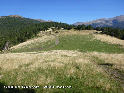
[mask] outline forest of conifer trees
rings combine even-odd
[[[26,41],[26,40],[36,36],[40,31],[44,31],[51,27],[57,27],[58,29],[60,28],[69,29],[67,30],[71,29],[71,26],[67,24],[63,23],[51,22],[42,22],[42,23],[38,21],[31,19],[26,18],[14,17],[9,17],[8,16],[0,18],[0,50],[2,50],[6,42],[9,42],[10,43],[10,47],[19,43]]]

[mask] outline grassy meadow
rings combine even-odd
[[[10,49],[11,50],[0,54],[0,91],[8,93],[12,91],[12,93],[124,93],[124,80],[121,79],[117,80],[117,77],[113,77],[110,72],[107,72],[106,69],[111,71],[112,72],[118,70],[117,74],[119,79],[120,74],[124,75],[124,62],[123,64],[124,57],[124,53],[123,42],[121,41],[123,43],[110,43],[112,42],[103,38],[107,38],[107,36],[105,36],[101,38],[92,32],[95,32],[93,31],[65,31],[63,32],[59,32],[58,34],[50,35],[41,35],[35,38],[15,46]],[[22,88],[18,89],[6,89],[2,87],[3,85],[30,86],[39,86],[39,88],[23,89]],[[119,41],[118,39],[114,38],[114,41]],[[108,38],[112,38],[114,37],[110,37]]]

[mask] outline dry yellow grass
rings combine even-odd
[[[55,36],[51,35],[47,36],[49,35],[44,35],[41,37],[39,37],[31,39],[25,42],[19,44],[10,48],[11,49],[15,49],[24,47],[29,46],[33,44],[36,44],[34,45],[41,43],[46,42],[55,38]]]
[[[102,59],[107,63],[114,64],[116,68],[121,69],[123,69],[124,71],[124,54],[110,54],[104,53],[94,52],[89,54],[93,55],[91,56],[96,56],[100,58],[101,59]]]
[[[17,78],[16,83],[21,84],[21,82],[23,79],[25,74],[21,72],[27,72],[34,71],[38,68],[40,68],[46,70],[50,68],[52,68],[56,69],[56,71],[58,74],[57,70],[62,69],[64,70],[64,74],[67,76],[74,76],[76,72],[77,73],[79,78],[82,79],[82,72],[84,76],[88,76],[89,74],[88,82],[87,80],[86,85],[90,86],[92,87],[94,83],[91,84],[91,83],[93,79],[89,76],[94,76],[94,77],[98,74],[96,73],[101,73],[105,75],[106,76],[107,74],[99,67],[92,62],[91,61],[87,55],[87,53],[82,53],[77,51],[61,50],[54,50],[50,51],[47,51],[39,53],[35,52],[21,53],[16,53],[0,54],[0,67],[2,70],[3,71],[10,71],[19,68],[21,65],[20,71]],[[56,76],[52,76],[52,77],[48,75],[48,77],[45,77],[44,74],[40,74],[40,77],[36,80],[32,80],[32,79],[30,80],[35,82],[33,83],[29,83],[29,84],[33,85],[34,83],[42,85],[47,84],[51,82],[54,82],[54,77]],[[102,86],[102,88],[108,90],[113,87],[113,85],[105,79],[98,78],[93,81],[98,85],[95,86]],[[76,69],[76,65],[79,66],[80,66],[80,70]],[[65,71],[64,68],[66,65],[67,69]],[[14,84],[12,83],[10,82],[10,84]]]
[[[9,70],[18,68],[20,65],[29,64],[31,65],[27,68],[32,69],[39,67],[46,68],[50,66],[58,68],[56,67],[59,67],[63,66],[63,64],[70,62],[70,64],[73,58],[73,61],[75,57],[75,60],[79,60],[76,62],[82,62],[84,60],[84,62],[88,61],[84,59],[83,58],[81,59],[80,60],[78,56],[81,56],[81,53],[76,51],[71,51],[53,50],[55,51],[50,51],[46,52],[38,53],[35,54],[35,52],[33,53],[34,52],[30,53],[12,53],[4,54],[0,54],[0,66],[2,69]]]
[[[66,51],[58,50],[52,50],[54,51],[50,51],[38,53],[34,52],[22,53],[12,53],[4,54],[0,54],[0,67],[2,71],[9,71],[20,68],[21,71],[25,72],[25,71],[27,72],[34,71],[38,68],[40,67],[42,69],[47,69],[52,67],[53,68],[57,69],[62,68],[66,65],[67,65],[67,64],[71,66],[72,63],[75,62],[81,63],[84,64],[90,62],[86,59],[85,59],[84,55],[82,53],[75,51],[68,51],[64,50]],[[46,84],[47,84],[54,81],[54,77],[47,77],[47,78],[43,75],[41,75],[37,81],[35,81],[36,83],[41,85]],[[18,77],[16,82],[19,84],[21,84],[21,80],[24,78],[23,75],[25,73],[19,72],[18,73]],[[64,73],[68,74],[73,73],[70,69],[66,69],[68,70]],[[0,77],[1,79],[3,75],[0,75]],[[79,60],[78,58],[80,58],[80,62]],[[29,65],[26,67],[24,66]],[[73,68],[72,66],[71,68]]]
[[[67,31],[60,32],[60,35],[71,35],[69,34],[74,35],[84,35],[93,34],[93,33],[98,31],[94,30],[82,30],[78,31],[71,30]]]
[[[34,52],[28,53],[30,52],[26,53],[12,53],[4,54],[0,54],[0,67],[1,69],[9,71],[10,70],[15,69],[21,66],[22,66],[22,70],[23,69],[23,65],[29,64],[29,66],[27,68],[30,70],[35,70],[35,69],[40,67],[44,69],[46,69],[50,67],[53,67],[57,69],[58,68],[64,67],[65,65],[69,65],[74,63],[81,64],[83,69],[85,65],[82,64],[92,64],[89,59],[86,55],[87,54],[76,51],[60,50],[54,50],[52,51],[43,52],[39,53]],[[72,66],[70,70],[69,68],[69,72],[71,73],[75,71],[74,70]],[[100,69],[96,69],[98,72],[103,70]],[[94,64],[93,66],[95,66]]]
[[[94,38],[100,40],[104,42],[107,42],[113,44],[118,44],[123,46],[124,48],[124,40],[121,40],[117,38],[107,35],[103,34],[102,35],[100,34],[93,34]]]

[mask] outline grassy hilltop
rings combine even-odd
[[[124,91],[124,78],[123,80],[124,72],[124,62],[123,64],[124,56],[124,41],[110,36],[98,34],[94,34],[95,30],[84,30],[80,31],[66,30],[62,30],[64,31],[59,31],[59,33],[53,33],[51,34],[39,32],[38,36],[12,47],[11,48],[10,50],[0,54],[0,86],[1,88],[0,91],[5,92],[9,92],[13,91],[13,93],[17,93],[15,92],[22,93],[123,93]],[[6,89],[2,88],[3,85],[14,85],[23,86],[21,85],[30,86],[39,86],[39,88],[33,89]],[[63,86],[65,87],[60,87]]]

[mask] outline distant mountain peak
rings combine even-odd
[[[18,15],[7,15],[10,17],[14,17],[23,18],[22,16]]]
[[[116,29],[116,27],[120,28],[124,28],[124,15],[119,15],[121,16],[117,16],[112,18],[103,18],[95,20],[88,22],[78,22],[73,24],[76,25],[83,25],[81,24],[88,25],[92,25],[94,27],[115,27]]]

